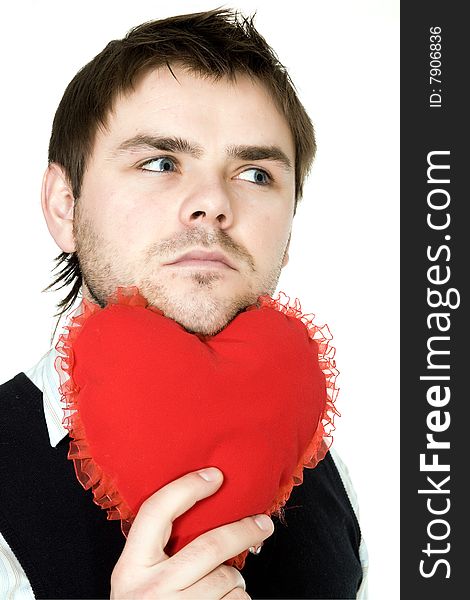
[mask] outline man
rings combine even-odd
[[[115,40],[77,74],[67,88],[54,118],[41,202],[49,231],[62,251],[63,270],[55,282],[73,283],[72,290],[59,306],[64,314],[79,295],[103,307],[115,287],[136,285],[147,299],[189,332],[215,336],[262,294],[272,294],[288,258],[292,222],[315,151],[314,129],[284,69],[250,20],[223,9],[142,24],[121,40]],[[67,458],[68,432],[62,427],[57,374],[54,370],[55,348],[34,367],[4,384],[0,391],[5,455],[2,461],[0,520],[0,565],[5,574],[0,590],[8,597],[213,598],[353,598],[365,592],[364,549],[354,509],[355,497],[344,466],[329,453],[314,470],[304,470],[304,483],[294,489],[286,506],[286,525],[265,517],[259,523],[253,515],[207,532],[169,558],[164,552],[173,520],[219,488],[224,476],[217,468],[203,473],[190,473],[161,488],[143,504],[125,541],[116,522],[109,522],[78,484]],[[249,556],[243,572],[222,563],[247,548],[260,549],[260,556]]]

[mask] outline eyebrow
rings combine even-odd
[[[195,158],[200,158],[205,154],[202,146],[194,142],[175,136],[156,136],[144,134],[139,134],[122,142],[112,153],[112,157],[116,157],[123,154],[134,152],[149,150],[155,150],[187,154]],[[263,145],[230,145],[225,148],[227,157],[235,159],[239,159],[248,161],[269,160],[279,163],[288,171],[292,170],[292,164],[289,158],[278,146],[274,145],[269,146]]]

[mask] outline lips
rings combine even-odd
[[[196,266],[200,261],[200,265],[214,263],[221,263],[232,269],[235,268],[231,262],[223,253],[216,251],[209,252],[200,250],[196,250],[185,253],[175,260],[164,264],[171,265],[182,263],[193,264]]]

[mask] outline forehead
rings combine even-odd
[[[171,67],[175,77],[167,67],[152,70],[141,77],[134,89],[117,97],[108,118],[106,129],[98,131],[97,146],[102,146],[109,150],[127,138],[140,133],[148,133],[161,135],[190,136],[206,148],[215,148],[219,145],[238,144],[279,145],[294,163],[295,153],[293,138],[286,118],[277,107],[263,84],[241,73],[232,81],[225,77],[216,81],[212,78],[199,76],[175,65]]]

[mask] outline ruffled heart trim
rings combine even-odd
[[[59,390],[64,411],[63,425],[69,431],[70,443],[68,458],[73,461],[75,472],[78,480],[85,490],[92,490],[94,502],[103,509],[107,510],[107,520],[121,520],[121,528],[126,538],[135,516],[117,490],[113,481],[94,460],[89,449],[85,431],[78,409],[78,388],[73,379],[74,356],[73,347],[83,325],[90,316],[103,309],[98,305],[84,298],[64,329],[67,332],[60,335],[56,345],[57,355],[54,365],[59,375],[60,383]],[[335,416],[340,416],[335,404],[339,389],[336,385],[336,379],[339,374],[334,360],[335,348],[330,344],[332,336],[327,325],[319,326],[313,322],[315,314],[302,314],[299,298],[292,301],[282,290],[275,299],[268,295],[259,296],[257,303],[247,307],[245,311],[267,308],[273,309],[300,320],[307,328],[309,337],[317,342],[319,366],[325,378],[327,396],[324,410],[318,426],[310,442],[298,463],[290,481],[280,488],[274,502],[265,514],[278,517],[281,522],[285,524],[284,507],[294,487],[303,484],[303,468],[313,469],[325,456],[333,441],[334,422]],[[143,307],[164,316],[161,310],[149,304],[145,297],[141,295],[136,286],[120,287],[108,298],[108,303]],[[229,560],[225,563],[242,570],[248,553],[248,549]]]

